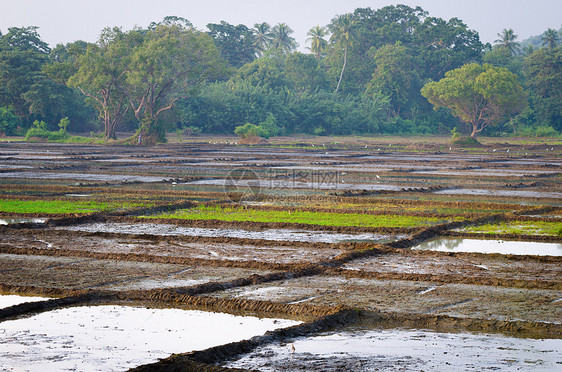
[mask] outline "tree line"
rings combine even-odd
[[[62,118],[69,117],[71,131],[103,131],[105,139],[113,139],[117,130],[133,130],[148,143],[164,141],[166,131],[185,130],[192,132],[231,134],[238,127],[251,123],[266,135],[297,134],[333,135],[360,134],[415,134],[448,133],[453,127],[472,135],[482,132],[492,135],[510,133],[552,135],[562,131],[561,52],[559,31],[549,29],[543,34],[541,47],[520,46],[513,30],[502,30],[493,46],[480,41],[478,33],[456,18],[446,20],[431,16],[421,8],[398,5],[378,9],[360,8],[351,13],[337,16],[326,26],[316,25],[309,30],[307,42],[309,53],[298,52],[292,29],[283,22],[272,26],[263,21],[251,27],[223,22],[207,25],[207,31],[196,30],[188,20],[180,17],[166,17],[160,22],[126,31],[119,27],[103,29],[96,43],[77,41],[51,49],[41,40],[36,27],[10,28],[5,35],[0,35],[0,132],[12,134],[30,127],[36,120],[43,120],[53,129]],[[481,112],[479,121],[458,110],[462,99],[471,101]]]

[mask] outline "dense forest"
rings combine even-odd
[[[530,42],[519,43],[513,29],[501,30],[494,45],[481,43],[478,33],[456,18],[448,20],[432,17],[421,8],[398,5],[377,9],[363,8],[333,18],[329,25],[311,27],[307,41],[308,54],[299,52],[290,27],[282,23],[272,26],[265,22],[250,26],[225,23],[208,24],[205,31],[197,30],[184,18],[172,16],[146,27],[126,31],[118,27],[103,29],[96,43],[77,41],[52,48],[42,41],[37,27],[9,28],[6,34],[0,34],[0,132],[6,135],[23,134],[31,127],[53,130],[63,126],[73,132],[103,132],[105,139],[115,138],[116,131],[136,131],[152,142],[165,140],[165,132],[233,134],[236,128],[250,123],[264,136],[299,134],[332,135],[367,134],[415,135],[420,134],[449,134],[454,127],[466,134],[483,132],[488,135],[559,135],[562,131],[562,53],[560,31],[550,29]],[[480,93],[470,99],[489,100],[480,113],[494,118],[479,127],[457,111],[459,101],[451,102],[451,91],[439,91],[439,80],[448,89],[456,89],[466,96],[467,87]],[[455,88],[449,83],[456,80],[465,79]]]

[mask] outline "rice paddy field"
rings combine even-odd
[[[149,147],[0,142],[0,357],[0,365],[7,370],[160,370],[209,371],[248,370],[273,371],[486,370],[556,370],[561,368],[562,307],[562,144],[552,139],[483,140],[483,146],[471,149],[453,148],[442,138],[276,138],[261,146],[236,146],[233,138],[201,138]]]

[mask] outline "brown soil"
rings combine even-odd
[[[367,139],[323,146],[323,139],[313,138],[314,149],[276,148],[265,145],[248,147],[197,143],[150,146],[82,146],[43,144],[0,144],[0,153],[9,166],[27,168],[40,175],[51,175],[53,171],[160,176],[173,182],[104,183],[79,180],[80,186],[67,180],[2,178],[18,169],[0,169],[0,198],[22,200],[77,200],[67,194],[82,194],[88,201],[149,200],[155,207],[135,210],[78,215],[0,214],[4,217],[50,217],[48,223],[0,226],[0,293],[46,295],[55,299],[0,310],[0,320],[77,304],[118,302],[279,316],[305,320],[303,324],[243,341],[189,354],[174,355],[158,363],[139,367],[135,370],[227,371],[215,364],[263,345],[351,324],[455,331],[496,332],[524,337],[560,338],[562,309],[561,257],[415,251],[408,249],[421,242],[440,236],[484,237],[451,230],[460,227],[497,221],[560,221],[561,202],[552,193],[562,193],[558,170],[560,146],[546,154],[542,146],[521,146],[487,143],[475,153],[449,147],[447,142],[416,144],[408,140],[388,146],[385,139]],[[93,222],[143,224],[136,216],[189,207],[197,203],[230,205],[251,210],[299,210],[341,213],[388,214],[449,218],[460,216],[465,220],[423,228],[382,228],[321,226],[310,224],[173,220],[159,218],[148,222],[186,227],[223,228],[255,231],[293,229],[319,232],[403,234],[408,237],[385,245],[372,242],[318,243],[239,238],[70,231],[64,227]],[[382,182],[399,186],[402,191],[362,193],[359,189],[344,197],[313,188],[261,195],[253,205],[233,205],[219,186],[193,186],[191,182],[205,178],[221,179],[241,164],[267,179],[283,172],[275,168],[269,173],[263,170],[280,163],[339,173],[347,183],[378,185]],[[526,185],[525,189],[552,196],[440,195],[436,191],[460,188],[521,191],[508,185]],[[497,174],[435,175],[415,173],[423,168],[452,171],[491,169]],[[560,243],[560,237],[502,234],[485,237]],[[457,208],[459,213],[441,211],[445,208]],[[510,147],[510,157],[498,151]],[[538,169],[555,173],[532,174]],[[503,176],[505,170],[519,175]],[[344,203],[350,208],[336,208]]]

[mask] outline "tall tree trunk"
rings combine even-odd
[[[344,62],[342,68],[337,86],[335,91],[337,94],[338,90],[339,90],[343,75],[346,66],[347,58],[347,45],[344,50]]]

